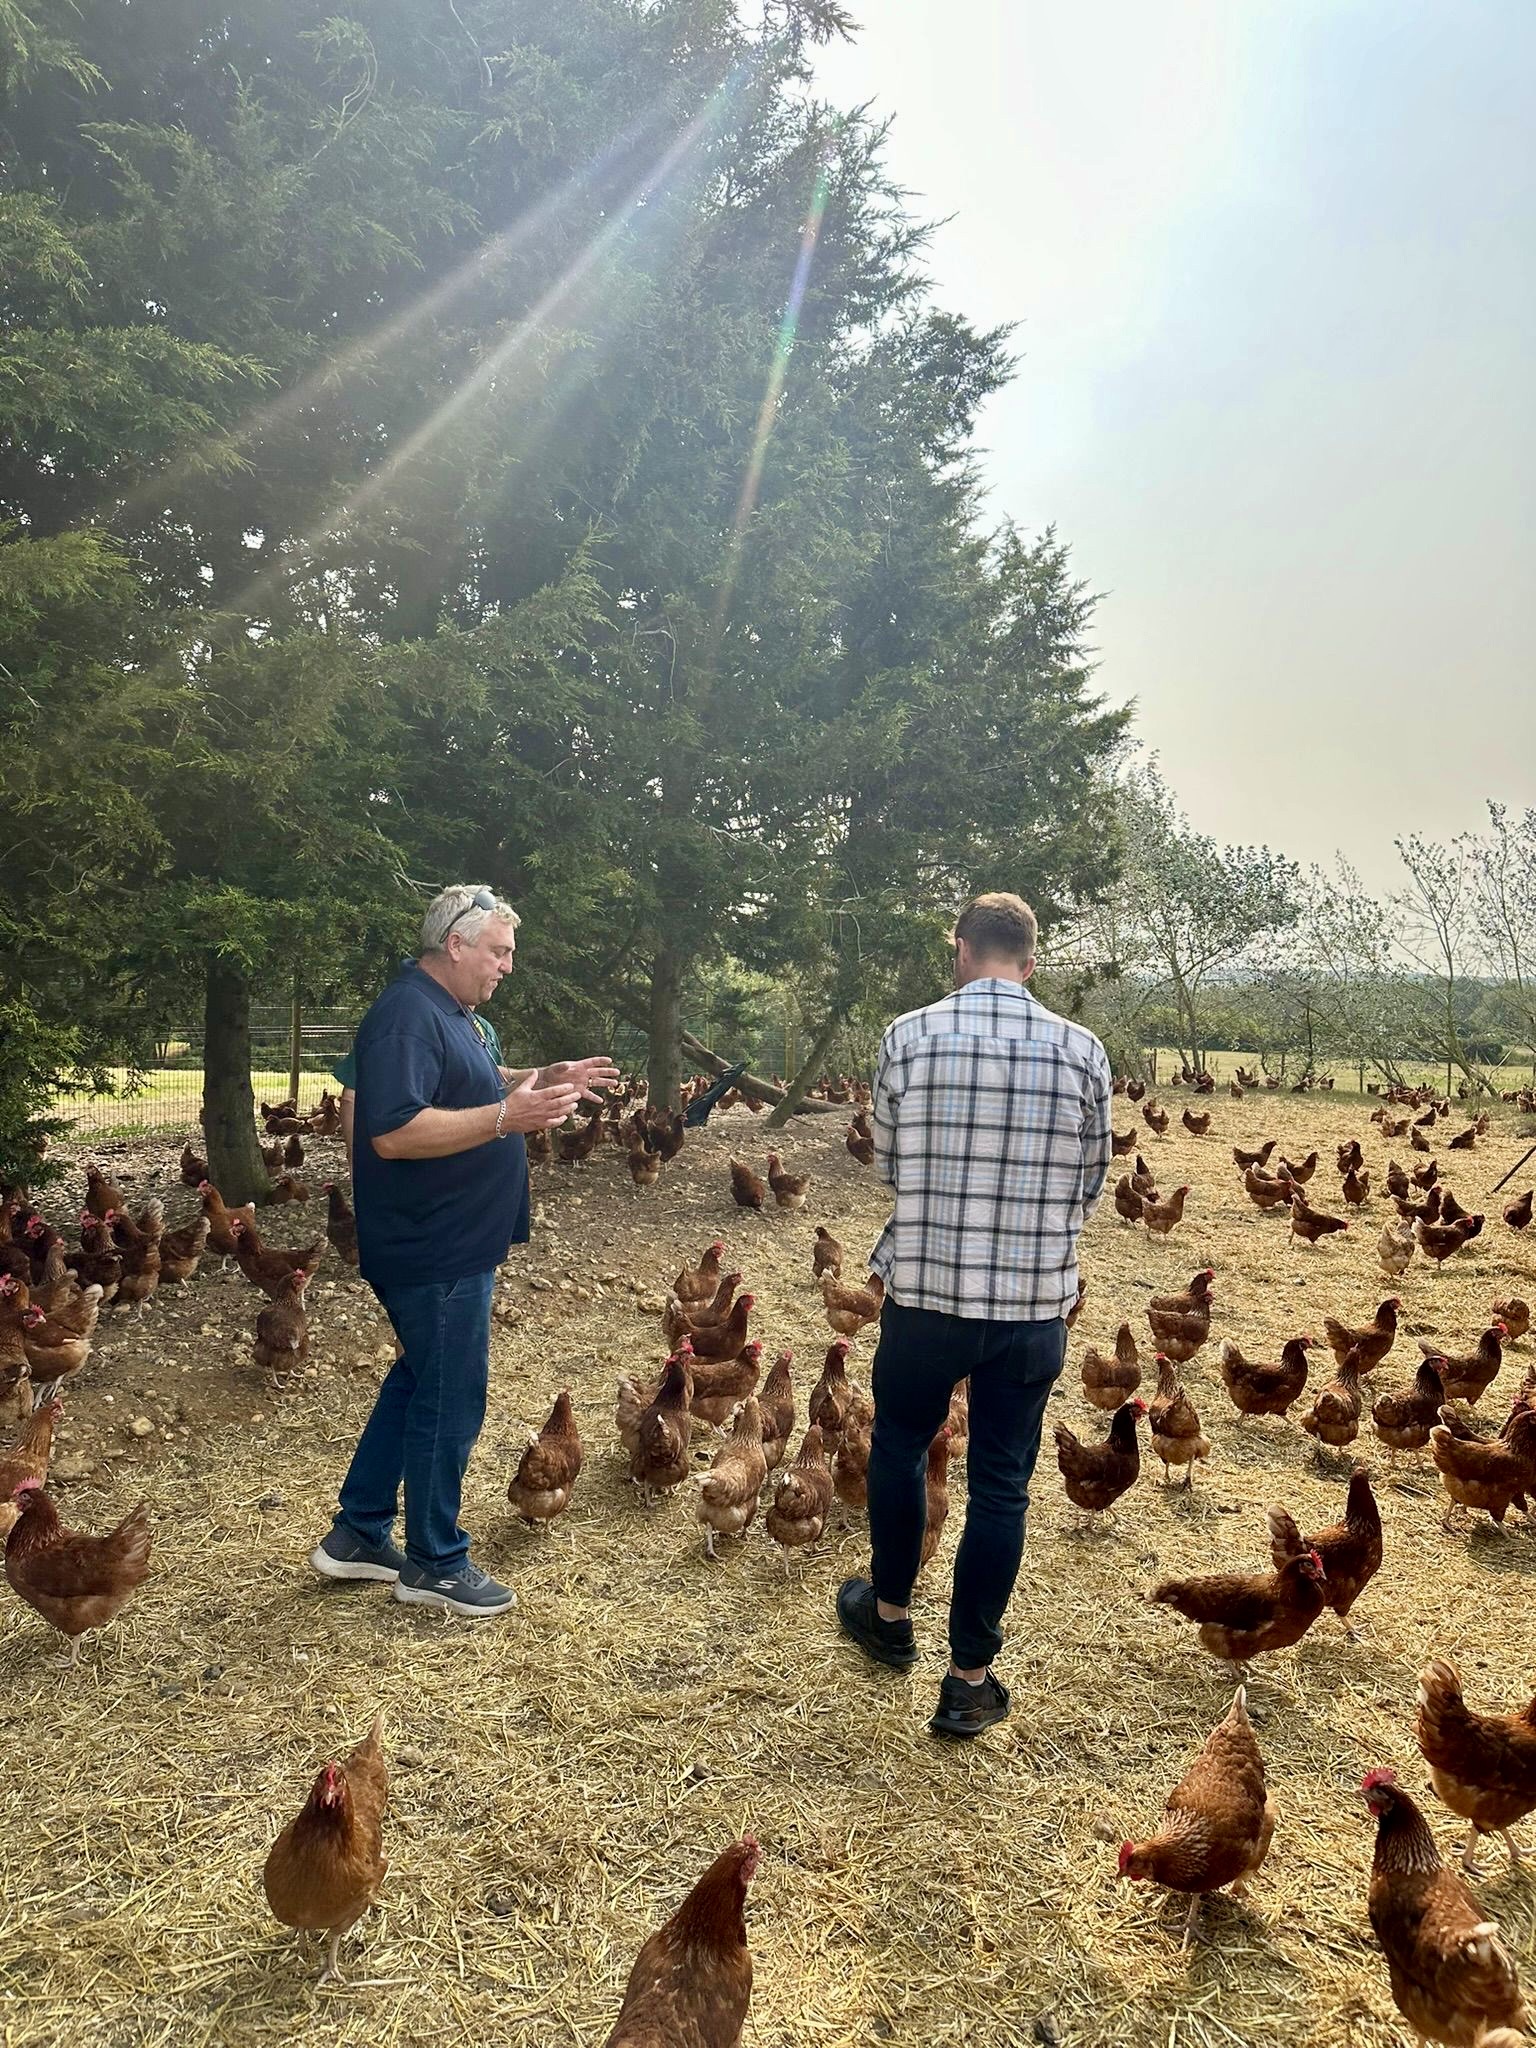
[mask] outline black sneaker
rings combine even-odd
[[[407,1563],[404,1554],[388,1541],[378,1547],[369,1544],[349,1528],[339,1525],[332,1529],[310,1555],[309,1562],[316,1573],[330,1580],[396,1582]]]
[[[918,1653],[910,1619],[888,1621],[880,1617],[873,1588],[869,1580],[850,1577],[840,1588],[835,1599],[840,1627],[872,1660],[893,1668],[908,1669],[917,1661]]]
[[[477,1565],[467,1562],[458,1573],[441,1576],[431,1575],[403,1558],[394,1598],[402,1603],[438,1606],[471,1618],[492,1618],[506,1612],[517,1604],[515,1592],[493,1579]]]
[[[929,1725],[935,1735],[952,1740],[971,1740],[1007,1717],[1010,1710],[1010,1693],[989,1669],[981,1683],[974,1685],[947,1673],[941,1684],[939,1706]]]

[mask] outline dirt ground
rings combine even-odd
[[[1162,1487],[1152,1458],[1113,1526],[1075,1538],[1048,1437],[1002,1672],[1015,1691],[1012,1719],[958,1754],[926,1734],[943,1655],[944,1588],[965,1501],[959,1473],[943,1549],[918,1598],[923,1659],[914,1676],[873,1675],[835,1635],[830,1596],[867,1547],[843,1519],[790,1576],[760,1526],[710,1565],[687,1491],[647,1515],[627,1484],[613,1429],[614,1380],[661,1358],[657,1311],[669,1277],[717,1233],[748,1278],[766,1351],[793,1344],[801,1412],[829,1339],[809,1265],[813,1224],[826,1222],[858,1258],[885,1215],[884,1189],[845,1153],[840,1118],[800,1120],[782,1149],[815,1183],[805,1214],[755,1216],[733,1208],[725,1162],[734,1150],[761,1162],[764,1131],[744,1110],[716,1116],[652,1192],[636,1195],[611,1149],[586,1169],[537,1169],[535,1243],[509,1258],[497,1296],[490,1417],[469,1477],[465,1516],[483,1562],[517,1587],[515,1615],[480,1626],[402,1611],[383,1590],[322,1587],[305,1568],[391,1346],[369,1291],[331,1262],[314,1285],[310,1376],[279,1393],[248,1362],[256,1292],[212,1261],[192,1285],[111,1318],[69,1403],[53,1484],[67,1521],[100,1529],[147,1493],[156,1526],[153,1579],[69,1674],[41,1620],[6,1592],[0,1611],[0,1711],[9,1732],[0,1827],[0,2041],[22,2043],[599,2044],[636,1949],[723,1844],[750,1826],[766,1852],[748,1912],[758,1979],[745,2039],[754,2048],[1219,2043],[1316,2048],[1404,2041],[1364,1912],[1373,1829],[1355,1788],[1377,1762],[1424,1783],[1412,1736],[1415,1673],[1432,1651],[1456,1658],[1476,1706],[1522,1704],[1536,1679],[1536,1531],[1443,1533],[1432,1471],[1389,1480],[1369,1430],[1358,1447],[1379,1479],[1388,1553],[1347,1644],[1332,1618],[1254,1677],[1249,1698],[1282,1814],[1273,1854],[1246,1904],[1214,1901],[1191,1953],[1180,1954],[1181,1902],[1116,1881],[1115,1844],[1154,1828],[1161,1800],[1232,1695],[1232,1675],[1140,1592],[1163,1572],[1264,1562],[1264,1504],[1281,1499],[1313,1527],[1338,1513],[1348,1463],[1322,1463],[1293,1423],[1236,1424],[1215,1370],[1222,1335],[1261,1358],[1329,1313],[1364,1321],[1386,1291],[1405,1297],[1405,1328],[1374,1384],[1406,1385],[1421,1333],[1469,1350],[1496,1294],[1536,1292],[1536,1249],[1495,1219],[1448,1270],[1382,1284],[1373,1251],[1387,1203],[1377,1195],[1345,1238],[1310,1252],[1246,1203],[1228,1148],[1272,1134],[1292,1157],[1322,1149],[1315,1188],[1334,1197],[1333,1144],[1358,1134],[1379,1182],[1387,1155],[1359,1100],[1217,1096],[1211,1137],[1145,1138],[1162,1185],[1194,1184],[1186,1221],[1166,1244],[1121,1227],[1107,1201],[1085,1239],[1090,1292],[1049,1417],[1101,1434],[1078,1389],[1077,1356],[1127,1318],[1145,1341],[1145,1299],[1209,1262],[1218,1272],[1214,1336],[1184,1375],[1215,1447],[1191,1494]],[[348,1984],[315,1990],[319,1957],[269,1918],[260,1889],[261,1860],[318,1768],[383,1707],[394,1775],[384,1902],[344,1944]],[[544,1534],[514,1522],[504,1492],[522,1441],[570,1385],[588,1458],[570,1513]],[[181,1135],[101,1149],[132,1198],[161,1191],[173,1223],[196,1205],[174,1179]],[[1482,1896],[1536,1987],[1536,1889],[1491,1848]],[[1527,1144],[1508,1115],[1471,1156],[1441,1152],[1447,1178],[1471,1208]],[[323,1198],[263,1223],[279,1242],[302,1243],[323,1221]],[[1525,1341],[1483,1404],[1498,1413],[1534,1351]],[[339,1159],[322,1144],[304,1173],[316,1188]],[[67,1217],[81,1187],[71,1179],[48,1204]],[[1455,1830],[1430,1797],[1431,1822],[1447,1848]]]

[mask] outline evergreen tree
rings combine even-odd
[[[1006,343],[932,307],[920,265],[923,237],[882,172],[880,132],[814,103],[805,46],[848,28],[833,0],[777,0],[750,33],[727,1],[462,0],[451,27],[405,0],[334,15],[305,0],[197,0],[132,15],[104,0],[0,0],[11,52],[1,76],[0,602],[27,610],[0,774],[22,829],[5,877],[3,993],[21,968],[82,1014],[197,980],[205,993],[211,1160],[232,1197],[257,1187],[245,1020],[252,997],[386,970],[427,888],[467,875],[507,889],[537,932],[511,995],[518,1032],[539,1051],[605,1012],[643,1018],[658,1097],[676,1092],[684,991],[723,955],[800,979],[823,1045],[856,1003],[895,986],[890,963],[928,957],[945,913],[982,882],[1025,887],[1045,912],[1101,885],[1108,843],[1092,820],[1090,780],[1120,725],[1087,691],[1087,601],[1056,542],[987,535],[969,447],[979,405],[1009,374]]]

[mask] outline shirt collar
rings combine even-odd
[[[402,963],[401,976],[413,979],[416,984],[427,992],[429,999],[446,1012],[469,1016],[470,1012],[438,982],[423,970],[416,959],[407,959]]]
[[[1016,997],[1021,997],[1032,1002],[1037,1001],[1025,984],[997,977],[981,977],[969,983],[964,988],[951,992],[958,998],[977,992],[999,993]]]

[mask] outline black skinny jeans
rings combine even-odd
[[[875,1417],[867,1477],[875,1595],[890,1605],[908,1606],[916,1578],[926,1518],[925,1471],[929,1445],[946,1418],[953,1389],[970,1376],[966,1520],[954,1570],[949,1632],[952,1659],[963,1670],[990,1664],[1002,1648],[1001,1624],[1022,1560],[1030,1479],[1038,1456],[1046,1401],[1064,1366],[1066,1343],[1065,1321],[987,1321],[902,1305],[887,1298],[873,1370]]]

